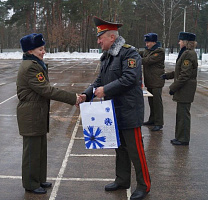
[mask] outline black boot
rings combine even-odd
[[[127,189],[130,187],[127,187],[119,185],[115,182],[114,182],[112,183],[111,183],[105,186],[105,191],[115,191],[119,189]]]
[[[40,187],[34,190],[29,190],[25,189],[25,191],[30,192],[36,194],[46,194],[47,192],[44,188]]]
[[[149,192],[145,192],[138,189],[136,189],[132,194],[130,198],[130,200],[141,200],[145,198],[148,193]]]

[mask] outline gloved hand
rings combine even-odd
[[[174,95],[174,93],[171,89],[169,92],[170,95]]]
[[[166,78],[167,80],[167,76],[168,75],[164,74],[160,76],[160,78],[165,80]]]

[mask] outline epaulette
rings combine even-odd
[[[37,64],[37,61],[33,60],[31,61],[36,64]]]
[[[126,48],[131,48],[131,45],[127,44],[124,44],[123,47]]]

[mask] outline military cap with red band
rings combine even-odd
[[[94,22],[97,28],[97,37],[101,36],[101,35],[107,31],[114,30],[118,31],[117,30],[124,24],[118,23],[114,23],[106,21],[105,21],[95,16],[92,18],[94,18]]]

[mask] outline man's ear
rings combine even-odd
[[[114,42],[116,38],[117,37],[113,34],[111,34],[110,37],[111,37],[111,41],[113,41]]]
[[[29,50],[28,53],[31,54],[34,52],[31,50]]]

